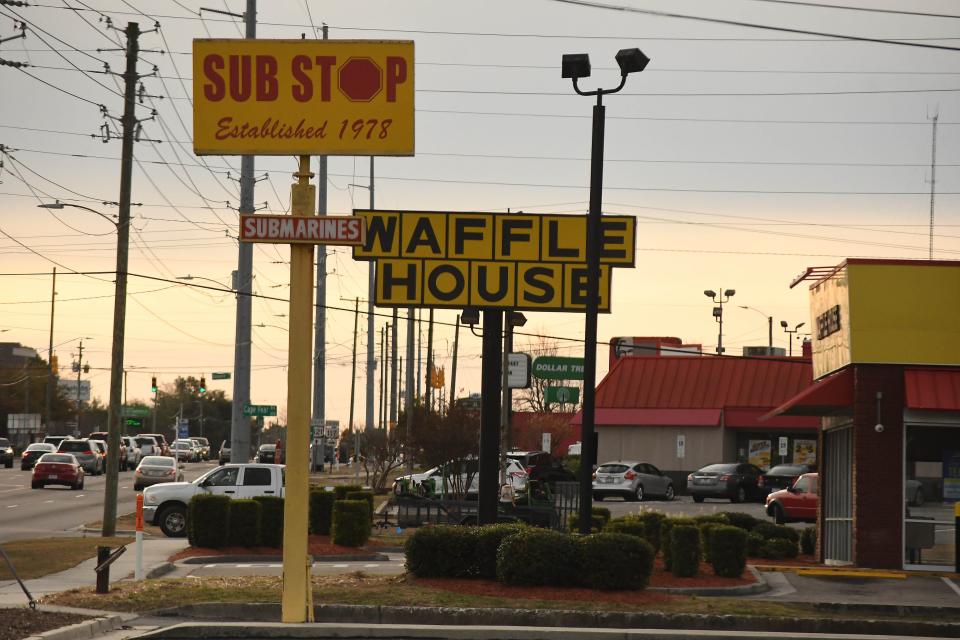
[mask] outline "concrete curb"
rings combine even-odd
[[[190,565],[199,564],[238,563],[271,563],[282,562],[282,555],[225,555],[221,556],[197,556],[185,558],[176,562]],[[313,556],[313,562],[363,561],[388,561],[389,559],[386,555],[379,553],[370,553],[368,554],[338,555]]]
[[[960,623],[865,619],[778,618],[741,615],[669,614],[654,612],[629,612],[460,608],[359,605],[319,605],[314,608],[315,619],[314,632],[298,631],[296,625],[278,625],[286,633],[271,631],[271,625],[281,618],[280,604],[245,604],[199,603],[153,612],[154,616],[217,620],[217,623],[187,623],[142,636],[155,639],[166,638],[351,637],[358,635],[339,630],[353,628],[370,631],[372,625],[393,631],[382,633],[386,637],[447,637],[459,640],[507,640],[511,638],[556,638],[558,634],[571,633],[578,637],[599,638],[618,633],[629,636],[637,630],[659,630],[659,637],[673,636],[679,629],[694,632],[690,637],[702,637],[713,632],[751,632],[776,633],[778,638],[799,637],[803,634],[864,634],[887,635],[895,638],[913,636],[960,637]],[[515,634],[501,635],[481,633],[481,629],[525,629],[531,635]],[[389,635],[397,632],[396,626],[420,630],[417,634]],[[447,636],[438,632],[441,628],[458,630]],[[235,627],[220,621],[237,621]]]
[[[136,614],[119,614],[100,611],[95,611],[65,607],[43,606],[44,610],[91,615],[98,616],[93,619],[55,629],[34,636],[30,636],[25,640],[81,640],[98,638],[107,633],[121,627],[127,622],[136,618]]]
[[[156,579],[175,571],[176,565],[171,562],[165,562],[151,568],[145,572],[145,579]]]
[[[652,592],[683,595],[718,596],[742,596],[759,594],[770,590],[769,585],[761,573],[749,565],[746,569],[752,574],[756,582],[752,584],[730,587],[700,587],[690,588],[668,587],[649,587],[645,590]]]

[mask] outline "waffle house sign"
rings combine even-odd
[[[423,306],[437,308],[505,308],[536,311],[585,311],[587,295],[586,238],[587,216],[415,211],[355,210],[354,215],[364,220],[366,231],[364,242],[354,248],[354,259],[376,261],[376,281],[375,304],[382,306]],[[599,311],[609,313],[612,268],[633,267],[635,262],[635,217],[610,215],[602,217],[600,239]]]

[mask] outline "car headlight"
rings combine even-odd
[[[157,503],[158,499],[156,495],[150,494],[145,494],[144,497],[144,502],[147,504],[153,504]]]

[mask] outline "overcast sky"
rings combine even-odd
[[[559,74],[562,53],[590,53],[594,74],[582,87],[613,86],[620,80],[613,57],[620,48],[639,47],[652,60],[644,72],[630,76],[623,92],[607,98],[604,212],[637,215],[637,268],[613,273],[612,314],[600,318],[600,341],[616,336],[675,336],[713,351],[718,333],[704,289],[737,289],[725,311],[724,340],[728,355],[767,341],[767,316],[773,316],[775,346],[787,346],[779,321],[810,324],[806,287],[788,288],[791,280],[809,266],[837,264],[847,257],[926,259],[929,251],[932,119],[938,113],[934,258],[960,258],[960,51],[836,39],[539,0],[513,1],[259,2],[258,38],[315,38],[325,22],[331,39],[399,39],[416,41],[416,157],[376,159],[377,208],[584,214],[588,204],[591,99],[577,96]],[[0,65],[0,143],[6,147],[0,179],[0,337],[47,353],[51,268],[59,264],[54,342],[62,367],[68,365],[82,336],[95,397],[108,397],[113,285],[111,275],[70,275],[115,269],[116,238],[110,223],[81,209],[44,210],[36,206],[58,199],[114,215],[119,191],[119,140],[102,140],[100,104],[119,117],[122,79],[99,72],[123,69],[121,32],[107,29],[106,16],[120,29],[130,20],[161,31],[141,36],[143,74],[156,65],[159,75],[145,79],[144,118],[157,109],[135,150],[129,292],[125,365],[129,371],[128,399],[148,399],[151,374],[164,384],[181,375],[206,375],[208,386],[232,392],[232,383],[212,382],[214,371],[233,371],[234,297],[139,276],[209,278],[228,286],[237,258],[239,157],[196,157],[192,152],[191,39],[240,37],[243,24],[184,0],[46,0],[30,7],[0,7],[0,39],[15,35],[15,21],[27,20],[27,38],[0,44],[0,59],[31,64],[23,70]],[[611,1],[611,7],[661,11],[815,32],[960,48],[960,18],[915,16],[755,0]],[[253,344],[252,402],[286,405],[287,246],[259,245],[254,251],[256,293],[280,299],[255,298]],[[329,248],[327,418],[348,421],[353,297],[366,298],[366,263],[354,262],[347,248]],[[340,214],[367,207],[369,159],[334,156],[329,162],[329,211]],[[256,203],[274,213],[288,210],[293,157],[257,157]],[[583,337],[582,315],[532,313],[524,331],[568,338]],[[461,331],[458,384],[463,394],[479,391],[481,340]],[[955,2],[843,0],[846,6],[960,15]],[[453,311],[438,311],[435,350],[449,382]],[[356,413],[362,418],[366,336],[361,336]],[[242,12],[244,2],[207,0],[211,8]],[[582,344],[560,341],[562,354],[582,355]],[[598,358],[601,376],[606,370],[606,351]]]

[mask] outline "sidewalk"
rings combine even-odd
[[[91,558],[70,569],[43,577],[25,581],[25,585],[36,600],[42,596],[80,587],[90,587],[96,584],[96,558]],[[167,558],[188,546],[186,539],[152,538],[143,540],[143,566],[145,575],[154,570],[166,570]],[[127,549],[110,567],[110,580],[111,584],[133,576],[136,562],[135,546],[132,542]],[[0,583],[0,607],[9,606],[21,606],[27,604],[28,600],[16,580],[5,580]]]

